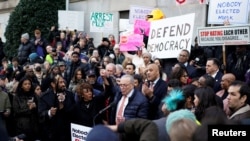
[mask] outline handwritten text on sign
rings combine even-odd
[[[149,35],[150,27],[150,22],[143,20],[136,20],[134,26],[134,34],[139,34],[148,36]]]
[[[92,128],[85,126],[84,126],[77,124],[71,123],[71,140],[74,141],[85,141],[87,137],[88,134]]]
[[[230,26],[212,27],[198,28],[198,41],[199,45],[204,46],[223,45],[224,43],[231,42],[244,42],[248,43],[249,41],[249,30],[250,26],[248,25],[243,25],[239,26]]]
[[[130,35],[125,36],[127,35],[125,35],[120,37],[120,50],[123,51],[136,51],[141,48],[141,47],[143,44],[143,35],[137,34],[132,34]]]
[[[105,30],[109,31],[107,30],[113,30],[113,14],[109,13],[97,12],[93,12],[91,13],[90,22],[90,31],[93,32],[104,32]]]
[[[160,58],[176,58],[177,54],[183,49],[186,49],[190,51],[191,47],[193,31],[194,22],[195,14],[193,13],[194,14],[190,14],[176,17],[168,18],[151,22],[148,45],[148,51],[154,56]]]
[[[146,15],[150,14],[153,9],[152,7],[148,7],[140,6],[131,5],[130,7],[129,16],[129,23],[132,24],[135,22],[133,21],[140,20],[145,20],[146,16]]]
[[[231,24],[238,23],[247,23],[248,17],[248,0],[210,0],[209,12],[208,17],[208,23],[211,24],[221,24],[225,21],[228,20]]]

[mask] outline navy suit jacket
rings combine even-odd
[[[158,119],[162,116],[160,115],[161,111],[161,107],[159,107],[163,98],[166,96],[167,92],[167,82],[163,80],[160,78],[154,86],[153,90],[153,94],[154,94],[153,98],[149,99],[150,106],[149,107],[149,119],[153,120]]]
[[[223,75],[224,74],[220,71],[219,70],[215,77],[215,81],[214,88],[215,93],[219,91],[220,89],[221,91],[221,84],[220,83]]]

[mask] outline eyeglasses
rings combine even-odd
[[[128,84],[119,84],[120,87],[128,87],[130,85]]]

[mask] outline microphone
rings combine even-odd
[[[116,102],[114,101],[111,103],[106,107],[98,112],[98,114],[101,114],[108,109],[116,105]]]
[[[106,107],[100,110],[93,118],[93,126],[95,126],[95,119],[101,114],[105,111],[112,107],[116,105],[116,101],[115,100]]]

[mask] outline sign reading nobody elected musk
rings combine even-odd
[[[195,14],[193,13],[181,16],[173,17],[155,21],[152,21],[151,24],[148,42],[148,48],[147,46],[148,52],[150,52],[151,53],[153,57],[162,58],[176,58],[178,54],[181,50],[186,49],[190,52],[192,41],[192,40],[194,25]]]
[[[88,134],[92,128],[76,124],[72,123],[71,124],[71,141],[85,141]]]
[[[199,45],[203,46],[207,46],[222,45],[225,43],[228,44],[233,44],[234,42],[236,43],[249,44],[250,41],[249,40],[250,34],[249,36],[250,25],[234,25],[230,26],[226,26],[208,27],[198,28],[198,41]]]
[[[223,24],[223,22],[228,20],[230,23],[231,24],[247,24],[248,22],[248,16],[249,10],[248,6],[249,0],[210,0],[209,5],[208,20],[208,24]]]

